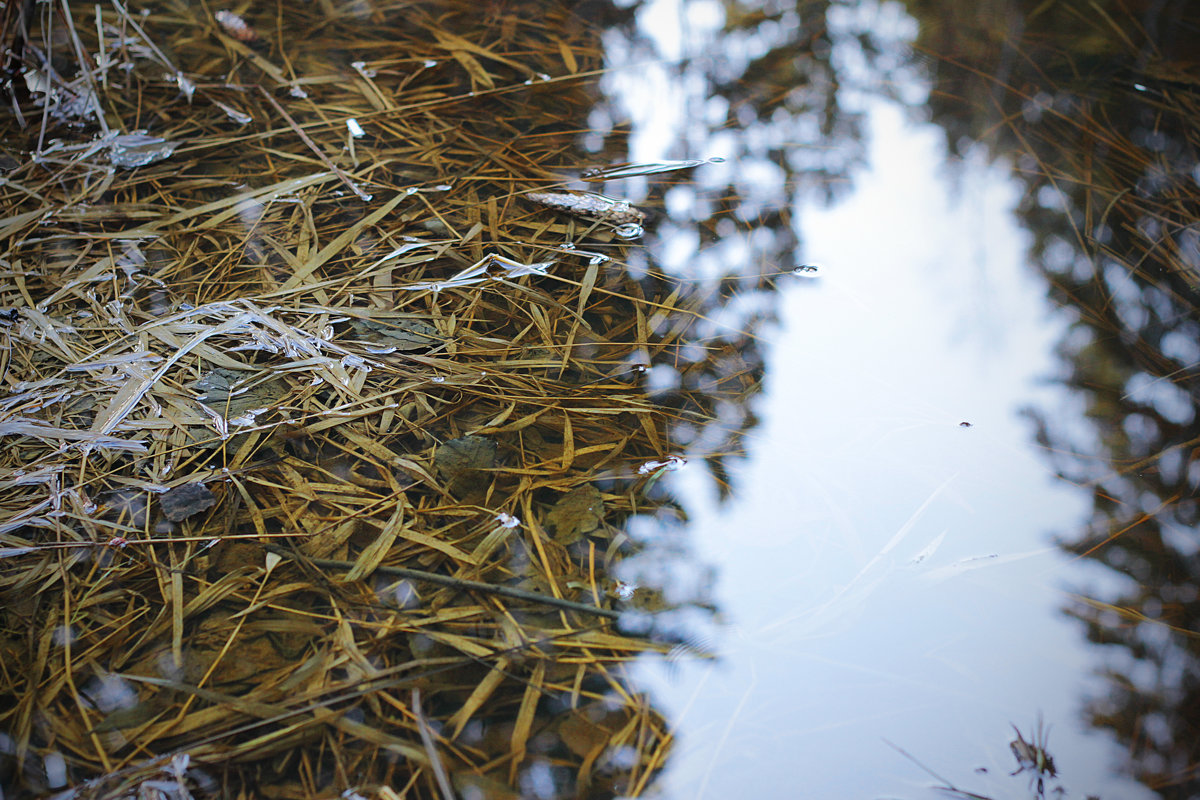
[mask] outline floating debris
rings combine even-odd
[[[214,18],[229,35],[238,41],[249,44],[258,40],[259,36],[254,28],[238,15],[228,10],[221,10],[214,13]]]
[[[355,339],[366,344],[368,352],[375,354],[383,354],[402,351],[428,350],[435,346],[444,344],[444,340],[436,328],[429,324],[412,318],[398,317],[382,317],[367,319],[350,319],[350,326]]]
[[[481,494],[491,479],[486,471],[495,466],[498,445],[494,440],[484,436],[469,435],[444,442],[434,451],[433,464],[435,474],[445,482],[446,491],[455,496],[463,496],[471,494]]]
[[[208,99],[219,108],[234,122],[241,125],[247,124],[254,120],[251,116],[227,104],[213,98]]]
[[[605,514],[605,504],[600,491],[590,484],[576,488],[561,497],[545,518],[546,526],[555,529],[554,539],[564,545],[572,544],[600,527]]]
[[[495,279],[509,279],[527,275],[545,275],[550,267],[557,262],[550,261],[525,264],[498,254],[492,253],[486,255],[476,263],[443,281],[423,282],[400,288],[408,291],[429,290],[436,292],[451,288],[473,285]],[[492,274],[491,267],[500,266],[503,270],[498,274]]]
[[[1037,795],[1042,798],[1045,794],[1044,778],[1056,778],[1058,774],[1054,760],[1047,750],[1049,737],[1049,728],[1044,726],[1039,715],[1038,723],[1030,741],[1025,740],[1017,726],[1011,725],[1017,737],[1008,744],[1019,767],[1011,775],[1031,772],[1037,788]]]
[[[726,160],[720,156],[706,159],[671,160],[620,165],[611,167],[594,167],[583,171],[580,177],[585,180],[592,181],[599,181],[609,179],[626,178],[689,169],[709,163],[722,163]]]
[[[812,265],[802,265],[792,269],[792,274],[802,277],[815,277],[819,272],[819,267]]]
[[[646,215],[626,201],[610,198],[600,194],[583,192],[537,192],[524,195],[528,200],[577,217],[600,220],[620,225],[625,224],[634,224],[640,226],[644,221]]]
[[[114,136],[109,143],[109,157],[112,164],[117,167],[128,169],[144,166],[168,158],[178,146],[178,142],[172,142],[162,138],[147,135],[144,131],[135,131],[131,133]]]
[[[642,475],[646,475],[657,472],[665,472],[678,470],[688,463],[684,458],[677,456],[670,456],[663,461],[650,461],[641,465],[638,470],[638,474]]]
[[[163,494],[160,499],[160,505],[166,518],[173,522],[178,522],[202,512],[215,505],[217,501],[215,496],[204,484],[197,482],[191,482],[172,489]]]
[[[644,234],[644,229],[642,225],[630,222],[632,223],[626,223],[617,227],[614,232],[619,238],[628,240],[638,238]]]
[[[29,765],[4,772],[20,794],[357,796],[361,787],[412,785],[419,795],[438,757],[448,773],[438,796],[522,797],[550,751],[556,786],[650,786],[672,753],[671,723],[613,668],[648,652],[666,653],[673,640],[631,635],[617,624],[626,609],[606,590],[616,569],[637,555],[624,527],[670,502],[633,471],[650,457],[665,458],[677,412],[619,377],[632,363],[687,360],[705,374],[722,375],[723,363],[694,339],[692,324],[711,301],[690,282],[646,288],[623,264],[641,257],[614,229],[640,230],[641,214],[619,200],[588,201],[601,216],[601,243],[590,243],[586,225],[511,199],[513,185],[556,191],[603,61],[589,30],[567,25],[548,40],[543,22],[514,12],[502,43],[467,14],[404,24],[412,9],[383,7],[378,18],[359,19],[355,4],[294,5],[249,49],[220,8],[267,26],[255,5],[217,3],[192,21],[110,3],[101,7],[38,4],[56,33],[39,62],[74,67],[69,73],[32,75],[47,91],[14,100],[29,126],[8,114],[11,146],[0,159],[10,189],[0,297],[0,329],[12,342],[0,367],[10,391],[0,401],[0,618],[4,626],[0,706],[23,705]],[[126,699],[104,704],[80,696],[69,677],[79,658],[44,657],[55,643],[102,665],[121,663]],[[534,123],[545,114],[567,124],[513,140],[498,163],[476,164],[497,142],[480,117]],[[422,690],[421,721],[388,705],[399,682]],[[562,680],[564,662],[584,695],[568,707],[544,700]],[[318,780],[270,765],[323,764],[357,764],[352,778],[324,770]],[[91,63],[72,64],[67,14]],[[180,181],[165,162],[175,145],[187,162]],[[127,597],[147,598],[153,614],[130,613]],[[354,614],[329,615],[346,596],[355,598]],[[490,92],[466,61],[504,90]],[[702,410],[689,424],[721,425]],[[506,91],[532,76],[536,91]]]

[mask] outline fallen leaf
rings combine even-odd
[[[555,529],[554,539],[565,545],[571,544],[599,527],[605,514],[605,507],[601,493],[593,486],[589,484],[577,488],[561,497],[546,517],[546,525]]]
[[[495,441],[487,437],[471,435],[447,441],[438,447],[434,455],[433,464],[436,474],[445,482],[447,491],[457,496],[480,489],[489,476],[479,471],[494,467],[497,447]]]
[[[174,522],[178,522],[196,514],[200,513],[216,504],[216,498],[208,488],[199,482],[193,482],[169,490],[160,497],[160,504],[167,519]]]

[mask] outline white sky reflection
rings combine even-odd
[[[732,503],[719,509],[700,465],[665,477],[694,515],[689,531],[698,561],[718,566],[717,602],[727,621],[715,644],[722,657],[717,666],[645,663],[638,676],[677,730],[679,741],[661,785],[670,798],[779,797],[829,798],[932,797],[932,779],[883,742],[887,738],[963,788],[999,798],[1024,796],[1025,776],[1011,778],[1010,721],[1029,733],[1040,711],[1051,725],[1050,747],[1069,797],[1135,798],[1152,796],[1135,784],[1115,781],[1108,766],[1118,755],[1114,745],[1078,725],[1084,688],[1098,689],[1080,627],[1058,614],[1066,589],[1084,580],[1050,545],[1049,534],[1070,531],[1085,517],[1087,497],[1055,482],[1016,410],[1031,403],[1070,405],[1036,381],[1054,373],[1050,354],[1059,326],[1048,321],[1043,289],[1022,263],[1026,238],[1009,216],[1018,191],[999,169],[969,163],[956,191],[942,175],[944,156],[937,129],[907,125],[896,108],[879,101],[870,109],[872,170],[857,177],[855,192],[832,209],[800,208],[804,262],[821,265],[820,279],[798,279],[782,300],[780,329],[770,348],[766,394]]]

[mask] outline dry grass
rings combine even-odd
[[[520,199],[528,191],[557,191],[579,163],[575,147],[601,61],[588,15],[527,4],[286,3],[222,24],[204,4],[166,2],[147,16],[113,2],[111,6],[41,5],[22,58],[30,70],[7,115],[0,251],[4,397],[0,401],[0,650],[0,782],[17,797],[72,786],[76,797],[188,796],[321,797],[518,797],[522,781],[548,780],[559,794],[592,797],[641,794],[670,753],[666,722],[629,684],[621,665],[660,644],[614,627],[621,603],[609,570],[632,549],[621,522],[655,505],[639,466],[671,455],[668,422],[680,413],[651,403],[640,388],[640,364],[672,359],[698,317],[698,298],[658,277],[634,281],[621,265],[636,241],[616,237],[614,220],[577,218]]]

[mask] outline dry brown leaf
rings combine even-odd
[[[175,523],[202,512],[217,504],[216,496],[202,483],[192,482],[171,489],[160,496],[159,500],[164,516]]]
[[[546,516],[545,525],[555,530],[554,540],[565,545],[573,544],[584,536],[598,529],[603,521],[606,512],[603,498],[598,489],[589,484],[574,489],[561,497]]]

